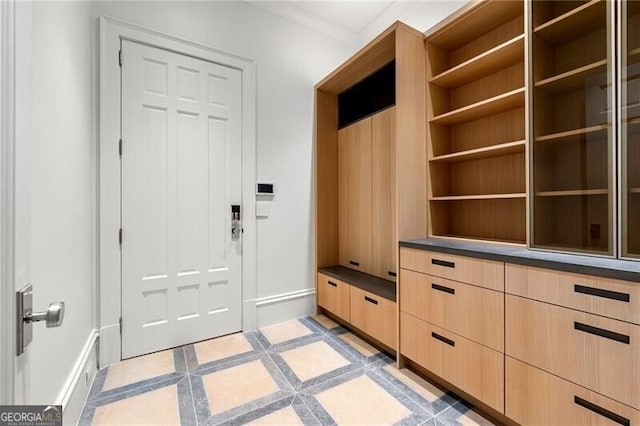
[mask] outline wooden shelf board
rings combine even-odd
[[[640,54],[640,47],[633,49],[629,51],[628,55],[629,57],[634,56]]]
[[[630,188],[629,192],[632,193],[636,194],[640,194],[640,187],[633,187],[631,188]]]
[[[551,191],[541,191],[534,194],[539,197],[569,196],[577,196],[600,195],[608,195],[608,189],[590,189],[588,190],[573,190]]]
[[[608,124],[602,124],[604,125],[599,125],[567,131],[551,134],[540,136],[535,138],[535,142],[541,142],[553,140],[557,140],[561,139],[568,138],[575,136],[585,135],[601,131],[608,129]]]
[[[640,124],[640,117],[632,117],[634,118],[627,119],[625,123],[623,124],[631,125],[635,125]]]
[[[522,240],[498,239],[493,239],[484,237],[480,237],[474,238],[474,237],[451,234],[432,234],[429,238],[438,238],[442,239],[463,241],[472,242],[476,242],[480,241],[494,244],[515,246],[526,247],[526,242]]]
[[[497,25],[524,13],[524,3],[515,1],[479,1],[477,2],[472,2],[468,8],[461,8],[460,13],[454,12],[450,18],[445,18],[442,22],[426,32],[424,34],[428,42],[436,45],[446,50],[453,50],[477,38],[486,33],[488,29],[493,28]]]
[[[521,141],[516,141],[469,150],[442,155],[435,157],[430,160],[432,162],[440,162],[447,163],[474,160],[524,152],[525,150],[526,140],[519,140]]]
[[[545,23],[538,26],[534,29],[535,34],[552,43],[560,43],[580,36],[598,29],[598,21],[601,21],[602,26],[606,25],[606,0],[593,0],[576,8]]]
[[[439,74],[431,79],[430,83],[446,88],[457,87],[479,78],[478,77],[490,74],[494,71],[524,60],[524,34],[520,35],[497,46],[448,70]]]
[[[451,196],[447,196],[431,197],[429,201],[450,201],[473,200],[482,200],[503,199],[526,198],[526,193],[508,193],[506,194],[485,194],[473,195]]]
[[[554,93],[565,91],[583,86],[586,79],[597,75],[606,72],[607,61],[604,59],[566,72],[537,82],[535,83],[535,87]]]
[[[477,119],[491,115],[497,114],[501,112],[523,106],[525,98],[525,89],[521,88],[460,108],[437,116],[429,121],[435,124],[449,125]]]

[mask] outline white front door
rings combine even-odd
[[[241,205],[241,72],[235,69],[123,39],[122,97],[122,357],[126,358],[181,345],[241,330],[241,239],[231,240],[231,205]]]

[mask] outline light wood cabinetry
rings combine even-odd
[[[640,366],[638,362],[640,358],[640,326],[599,316],[515,296],[506,295],[506,354],[529,364],[605,395],[616,400],[640,409]]]
[[[500,412],[504,412],[504,354],[496,351],[414,317],[401,311],[401,353],[448,382]]]
[[[467,283],[500,291],[504,291],[504,263],[494,261],[474,259],[472,258],[409,248],[402,248],[401,253],[400,260],[402,268],[428,274],[439,277]]]
[[[324,274],[318,273],[317,280],[318,284],[317,291],[317,298],[318,305],[331,312],[342,319],[348,322],[350,321],[350,285],[342,281]]]
[[[400,288],[400,297],[403,311],[413,316],[466,337],[471,340],[501,352],[504,352],[504,293],[419,273],[407,270],[402,270],[402,284]]]
[[[634,409],[597,393],[548,373],[507,356],[505,376],[506,384],[505,413],[507,417],[522,425],[569,425],[592,426],[608,424],[633,425],[640,424],[640,411]]]
[[[610,40],[613,36],[611,16],[614,2],[602,1],[566,2],[538,1],[531,2],[532,24],[532,80],[531,85],[532,113],[532,207],[533,246],[549,249],[612,254],[614,249],[613,208],[615,201],[613,169],[615,148],[612,106],[613,100],[612,77],[614,73]]]
[[[517,265],[507,264],[505,268],[506,284],[506,292],[511,294],[591,313],[640,325],[640,286],[629,282],[571,273]]]
[[[351,317],[350,322],[356,327],[375,338],[392,349],[396,349],[397,336],[396,303],[392,302],[373,293],[355,287],[351,287],[350,301]]]
[[[524,51],[524,3],[516,1],[484,1],[428,34],[425,41],[427,61],[427,141],[428,165],[429,235],[493,240],[520,243],[526,243],[525,108]]]
[[[371,118],[367,118],[338,131],[338,171],[339,257],[341,265],[365,272],[371,272],[373,268],[372,247],[372,219],[371,210],[372,206],[371,165],[372,153],[371,132]]]

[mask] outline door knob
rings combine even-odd
[[[34,313],[26,312],[23,318],[23,321],[28,323],[33,322],[46,321],[46,327],[48,328],[61,326],[63,322],[64,318],[65,306],[64,302],[54,302],[50,303],[46,311]]]

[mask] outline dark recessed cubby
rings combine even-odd
[[[395,105],[396,94],[395,87],[396,74],[395,71],[395,60],[393,60],[354,85],[344,91],[338,95],[338,128],[341,129],[357,121],[389,107]]]

